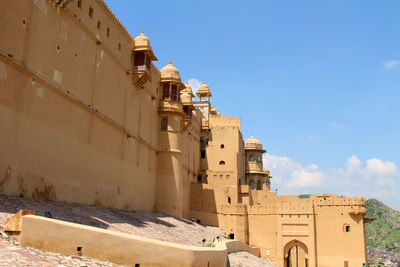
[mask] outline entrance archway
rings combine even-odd
[[[303,243],[297,240],[293,240],[291,241],[285,245],[284,250],[284,266],[287,267],[309,267],[308,252],[307,246]]]

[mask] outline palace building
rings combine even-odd
[[[133,38],[103,0],[26,0],[12,1],[0,0],[0,193],[25,197],[162,213],[182,218],[192,219],[201,224],[223,227],[229,237],[260,248],[261,257],[267,257],[280,266],[361,266],[366,260],[364,229],[365,199],[324,195],[279,196],[270,190],[271,173],[263,168],[263,155],[266,151],[261,141],[252,136],[244,141],[240,119],[220,114],[212,104],[212,91],[218,89],[203,83],[196,93],[183,79],[171,60],[159,71],[153,63],[157,58],[144,32]]]

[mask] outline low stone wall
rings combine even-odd
[[[88,226],[61,221],[33,215],[27,215],[22,217],[22,226],[20,239],[20,243],[25,246],[35,247],[42,250],[73,255],[81,255],[130,266],[207,266],[214,266],[218,267],[227,265],[227,246],[223,245],[212,248],[202,247],[188,246],[136,236]]]
[[[235,240],[231,240],[225,242],[228,254],[229,253],[241,251],[245,251],[258,257],[260,256],[260,249],[261,248],[257,247],[250,246],[242,242]]]

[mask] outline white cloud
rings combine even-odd
[[[268,154],[264,156],[264,167],[270,171],[272,176],[271,185],[272,192],[278,189],[279,194],[314,194],[329,193],[348,196],[364,196],[368,198],[377,198],[385,201],[390,207],[400,210],[400,195],[398,191],[400,187],[400,173],[397,166],[394,162],[373,158],[363,161],[354,155],[348,158],[343,167],[330,169],[328,168],[320,168],[317,164],[312,164],[306,167],[299,163],[287,157],[271,155]]]
[[[322,185],[325,177],[324,173],[320,171],[317,165],[313,164],[305,168],[295,169],[291,175],[291,179],[283,184],[287,185],[288,187],[301,188],[309,188],[318,187]]]
[[[397,166],[393,162],[387,161],[385,162],[380,159],[372,158],[374,159],[371,159],[367,160],[367,165],[366,169],[370,175],[375,176],[395,176],[398,172]]]
[[[274,184],[279,185],[282,183],[282,179],[290,174],[297,169],[299,169],[302,167],[300,163],[294,161],[287,157],[283,157],[271,155],[269,154],[265,154],[263,158],[264,166],[266,168],[271,171],[271,174],[273,177]]]
[[[346,168],[347,166],[346,172],[345,170],[347,176],[349,176],[353,174],[362,172],[362,168],[361,167],[362,163],[360,159],[356,156],[354,155],[349,158],[348,159],[346,163]]]
[[[192,87],[192,91],[195,92],[196,92],[201,85],[202,84],[199,80],[195,78],[192,78],[188,80],[189,85]]]
[[[394,68],[400,66],[400,60],[390,60],[385,62],[384,61],[384,65],[386,69],[390,69],[389,70]]]

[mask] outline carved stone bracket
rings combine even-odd
[[[192,123],[192,119],[189,117],[188,117],[184,119],[183,123],[182,132],[185,132]]]
[[[134,84],[137,88],[141,88],[151,77],[150,73],[149,73],[146,71],[135,71],[133,75],[133,80]]]

